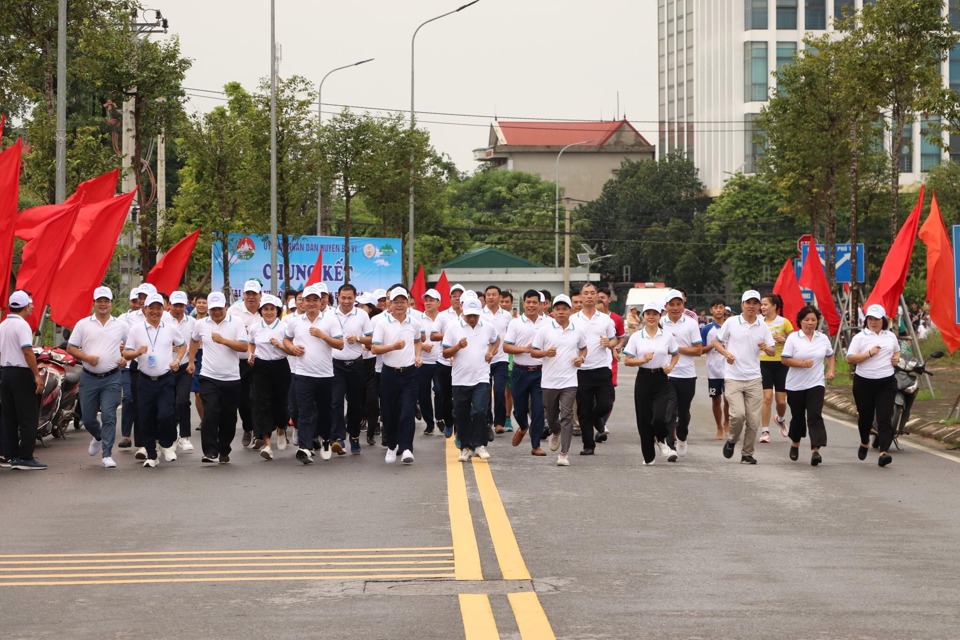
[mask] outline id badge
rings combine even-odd
[[[155,354],[149,354],[148,357],[147,367],[151,369],[155,368],[157,363],[157,359]]]

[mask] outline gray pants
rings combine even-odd
[[[560,452],[564,454],[568,453],[572,441],[573,433],[574,415],[573,408],[576,397],[577,387],[571,387],[562,389],[542,389],[542,393],[547,427],[551,434],[559,433],[561,443]]]
[[[83,424],[86,429],[93,437],[101,442],[102,458],[111,457],[116,434],[117,410],[121,400],[121,372],[118,370],[103,379],[90,374],[82,373],[79,387],[79,399]],[[98,411],[101,417],[98,421]]]
[[[763,394],[761,377],[754,380],[743,381],[726,379],[725,384],[725,396],[729,405],[730,415],[730,424],[729,441],[736,444],[743,430],[743,443],[741,453],[745,455],[753,455],[758,429],[760,424]]]

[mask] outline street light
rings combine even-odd
[[[407,280],[408,287],[412,284],[414,275],[414,229],[415,207],[414,182],[415,172],[414,163],[415,157],[411,147],[411,160],[409,194],[408,246],[408,257]],[[461,11],[479,2],[479,0],[473,0],[453,10],[425,21],[416,28],[411,39],[411,95],[410,118],[410,131],[413,132],[415,124],[415,40],[420,29],[427,24]]]
[[[373,61],[375,58],[369,58],[355,63],[342,66],[330,70],[321,80],[318,87],[318,137],[322,126],[322,87],[325,80],[333,73],[337,71],[361,65]],[[317,226],[317,235],[322,235],[321,225],[322,221],[322,162],[318,171],[318,175]]]
[[[559,268],[559,222],[560,200],[560,185],[559,174],[560,160],[563,153],[571,147],[588,144],[599,141],[602,138],[594,138],[594,139],[571,143],[563,147],[557,155],[556,166],[555,195],[555,268]]]
[[[275,9],[275,0],[271,0],[270,7],[270,38],[271,42],[270,79],[271,86],[270,97],[270,205],[271,269],[271,293],[279,293],[277,270],[278,229],[277,214],[277,140],[276,103],[277,81],[277,53]]]

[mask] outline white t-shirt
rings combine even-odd
[[[196,318],[189,316],[186,313],[181,321],[177,321],[171,314],[172,321],[172,325],[175,326],[185,340],[189,340],[193,333],[194,328],[197,322]],[[182,368],[188,363],[189,357],[189,348],[185,352],[183,357],[180,362]]]
[[[452,369],[451,374],[452,386],[463,386],[470,387],[477,384],[489,382],[490,372],[490,363],[486,362],[485,356],[490,345],[495,343],[500,338],[495,326],[484,321],[482,314],[475,327],[471,327],[463,318],[448,324],[442,342],[444,349],[455,345],[463,338],[467,338],[467,346],[457,352],[452,360]]]
[[[440,341],[434,341],[431,337],[433,330],[435,320],[423,313],[420,319],[423,346],[432,345],[429,352],[424,348],[421,352],[421,359],[424,364],[436,364],[441,355],[442,349],[442,345]]]
[[[504,339],[504,343],[520,347],[531,346],[539,328],[545,324],[551,319],[540,316],[533,322],[524,314],[510,321]],[[514,364],[524,366],[535,366],[542,365],[542,362],[528,353],[514,354]]]
[[[490,311],[488,307],[484,306],[481,312],[481,319],[486,323],[494,326],[501,341],[493,358],[491,364],[509,361],[509,355],[503,351],[503,341],[508,327],[513,318],[511,314],[498,306],[495,312]]]
[[[672,332],[662,328],[658,330],[655,336],[649,336],[644,326],[631,335],[623,351],[625,355],[635,358],[641,358],[652,352],[653,357],[650,361],[640,366],[640,368],[655,370],[669,365],[673,354],[678,352],[678,344]]]
[[[213,342],[212,335],[217,332],[225,339],[247,343],[248,337],[244,324],[228,312],[218,325],[209,315],[196,323],[191,339],[202,343],[204,351],[200,376],[223,382],[240,380],[239,361],[234,350],[230,346]]]
[[[432,330],[432,334],[439,334],[439,339],[441,343],[449,325],[458,321],[459,316],[452,306],[444,311],[440,312],[434,322]],[[436,363],[448,366],[452,365],[451,361],[443,356],[441,351]]]
[[[788,335],[783,346],[782,357],[800,360],[812,359],[815,365],[811,368],[793,367],[788,368],[786,380],[786,391],[799,391],[825,385],[824,359],[835,355],[829,338],[819,331],[815,331],[812,338],[807,338],[802,331],[795,331]]]
[[[415,343],[422,340],[422,332],[421,323],[408,313],[402,320],[398,320],[390,313],[384,313],[385,318],[374,326],[372,341],[373,345],[388,346],[393,344],[400,340],[404,341],[405,345],[402,349],[390,351],[382,355],[382,365],[393,368],[401,368],[413,366],[416,358]]]
[[[31,347],[33,332],[28,322],[18,314],[9,313],[0,325],[0,364],[5,367],[18,367],[29,368],[21,349]]]
[[[101,374],[117,368],[121,352],[121,346],[126,340],[129,327],[127,323],[119,319],[111,317],[103,325],[98,321],[95,314],[79,321],[74,328],[68,343],[89,355],[94,355],[98,357],[99,361],[96,367],[84,361],[83,366],[90,373]]]
[[[283,342],[286,322],[278,318],[269,326],[261,317],[260,323],[249,328],[248,335],[249,342],[255,345],[254,355],[257,360],[275,361],[287,357],[286,353],[280,348],[273,345],[270,340],[275,339],[281,343]]]
[[[612,353],[609,348],[600,346],[600,338],[608,340],[617,337],[614,323],[610,316],[595,309],[593,316],[589,318],[582,310],[571,317],[570,322],[576,326],[577,330],[582,332],[587,342],[587,356],[579,369],[584,370],[589,370],[605,368],[610,369],[612,365]]]
[[[347,343],[346,336],[354,336],[358,338],[372,335],[373,329],[369,316],[359,308],[355,307],[348,313],[344,314],[337,305],[332,315],[339,321],[344,340],[344,349],[333,350],[333,358],[342,361],[353,361],[363,356],[363,345],[358,341],[353,344]]]
[[[719,379],[724,380],[726,360],[717,349],[711,349],[706,355],[706,360],[707,378],[715,380]],[[707,325],[705,345],[711,345],[719,332],[720,326],[714,322]]]
[[[171,371],[170,365],[174,360],[174,351],[184,344],[184,339],[174,324],[161,321],[157,327],[153,327],[146,322],[132,324],[125,345],[125,351],[136,351],[142,346],[147,346],[147,352],[137,357],[138,368],[141,375],[156,377],[163,375]]]
[[[769,347],[773,347],[775,343],[768,327],[761,317],[757,317],[753,323],[747,323],[742,314],[726,319],[717,335],[717,340],[723,344],[725,349],[736,357],[733,364],[726,363],[724,378],[732,380],[747,381],[761,378],[760,363],[759,357],[760,351],[759,343],[762,342]]]
[[[895,370],[891,362],[892,355],[900,350],[898,338],[891,332],[885,329],[875,333],[865,328],[854,336],[847,351],[848,356],[867,352],[875,346],[879,346],[880,350],[877,354],[861,362],[856,365],[856,375],[868,379],[881,379],[894,375]]]
[[[673,334],[678,347],[689,347],[702,344],[702,338],[700,333],[698,321],[682,314],[676,324],[667,317],[662,318],[663,327]],[[695,356],[680,354],[677,364],[669,375],[670,378],[685,379],[696,378]],[[642,332],[642,328],[635,333]]]
[[[561,327],[555,320],[544,316],[544,323],[538,329],[532,344],[533,348],[537,350],[548,350],[552,347],[556,347],[556,356],[542,358],[541,387],[545,389],[564,389],[578,386],[577,372],[578,368],[573,363],[574,359],[578,357],[580,350],[585,348],[589,349],[585,335],[573,321],[569,322],[566,328]]]
[[[307,313],[287,323],[284,328],[284,335],[296,345],[304,347],[304,354],[298,357],[297,370],[297,375],[319,378],[328,378],[333,377],[333,349],[324,339],[310,335],[310,328],[315,327],[334,338],[342,338],[342,331],[339,323],[332,313],[317,314],[316,319],[311,322]]]

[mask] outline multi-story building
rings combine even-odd
[[[821,34],[833,30],[834,21],[874,0],[658,0],[659,77],[659,154],[681,149],[693,160],[710,195],[716,195],[730,175],[737,172],[752,173],[762,148],[754,142],[754,120],[766,103],[775,84],[774,71],[792,62],[794,54],[804,47],[803,39],[809,34]],[[901,162],[901,184],[912,184],[922,180],[922,175],[949,157],[960,160],[960,138],[945,152],[923,135],[928,123],[922,120],[907,128]],[[960,91],[960,46],[952,52],[942,71],[945,83]],[[960,26],[960,0],[950,0],[944,6],[955,26]]]

